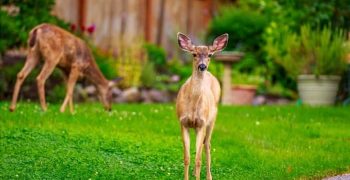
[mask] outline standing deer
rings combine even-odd
[[[40,73],[36,78],[39,97],[41,106],[44,111],[46,111],[47,107],[45,99],[45,91],[44,86],[47,79],[54,70],[57,65],[64,73],[66,77],[67,89],[65,99],[59,111],[64,112],[68,102],[72,113],[73,111],[73,92],[75,84],[79,77],[85,77],[91,81],[96,87],[99,93],[99,97],[106,110],[111,110],[111,86],[113,86],[115,82],[107,80],[103,75],[96,64],[92,54],[87,45],[80,39],[68,32],[56,26],[48,24],[41,24],[31,30],[28,41],[28,55],[24,66],[21,71],[17,74],[17,78],[10,107],[10,111],[14,111],[16,107],[16,103],[21,86],[23,82],[28,75],[38,63],[39,59],[43,59],[44,64]]]
[[[216,38],[211,46],[197,46],[193,45],[191,39],[181,33],[177,33],[178,43],[181,49],[190,53],[193,55],[193,69],[192,76],[183,85],[178,93],[176,105],[177,115],[180,122],[183,142],[184,154],[184,179],[188,180],[190,157],[190,134],[189,129],[194,127],[196,134],[196,147],[195,168],[194,173],[196,179],[200,179],[201,160],[203,144],[205,147],[206,157],[207,179],[212,179],[210,168],[211,164],[210,146],[211,136],[215,122],[217,113],[217,108],[220,96],[220,86],[218,81],[211,73],[207,71],[211,56],[216,52],[221,51],[226,47],[228,40],[228,34],[224,34]]]

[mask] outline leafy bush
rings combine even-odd
[[[263,76],[261,75],[263,74],[265,70],[262,68],[257,68],[254,72],[247,74],[249,73],[244,73],[240,72],[237,70],[233,70],[231,75],[232,77],[232,83],[235,84],[244,84],[260,86],[263,85],[263,84],[265,80]]]
[[[148,61],[143,67],[140,79],[141,77],[141,82],[144,87],[149,88],[154,86],[157,80],[157,74],[153,62]]]
[[[116,77],[117,75],[117,71],[115,67],[116,61],[116,60],[111,54],[107,53],[105,53],[96,47],[91,44],[90,43],[90,47],[92,47],[92,52],[96,62],[98,66],[101,71],[105,76],[108,79],[112,79]]]
[[[16,47],[22,46],[26,45],[27,40],[29,31],[34,27],[39,24],[46,22],[47,23],[55,24],[64,28],[68,28],[68,24],[67,24],[50,13],[55,2],[54,0],[36,0],[32,1],[28,0],[27,1],[19,0],[2,0],[0,14],[0,30],[0,53],[3,53],[6,49]],[[18,8],[18,12],[14,13],[7,12],[10,10],[5,10],[13,8]]]
[[[261,36],[264,30],[267,25],[267,20],[265,16],[257,12],[246,9],[240,9],[233,6],[221,8],[218,15],[219,16],[214,17],[210,24],[209,31],[209,39],[212,40],[217,36],[225,33],[229,33],[229,41],[226,50],[241,50],[245,51],[250,50],[259,50],[261,45],[262,40]]]
[[[302,26],[299,34],[292,32],[286,26],[282,27],[278,27],[279,31],[277,36],[270,36],[276,38],[267,38],[267,44],[265,48],[269,58],[273,59],[274,61],[283,66],[292,77],[295,77],[300,74],[309,74],[322,75],[341,74],[346,66],[345,63],[345,56],[349,49],[345,45],[345,35],[343,30],[337,28],[333,31],[328,27],[312,30],[309,25]],[[271,33],[277,31],[271,30]]]
[[[123,88],[126,88],[134,86],[138,87],[141,85],[140,76],[141,78],[142,69],[144,65],[147,61],[147,55],[145,51],[141,42],[136,42],[138,43],[133,43],[132,45],[127,47],[128,46],[121,45],[123,51],[121,51],[117,59],[116,60],[116,67],[118,76],[122,77],[123,79],[124,80],[120,83]]]
[[[147,43],[144,46],[145,49],[148,57],[148,61],[152,62],[155,67],[158,71],[164,70],[166,63],[166,53],[164,49],[163,48],[153,44]]]
[[[190,63],[185,63],[179,60],[180,59],[173,58],[175,59],[170,60],[167,65],[168,67],[169,72],[172,74],[176,74],[180,76],[180,79],[185,79],[192,75],[192,62]]]

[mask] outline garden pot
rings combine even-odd
[[[314,75],[299,75],[298,78],[298,91],[302,101],[304,104],[313,105],[332,105],[335,103],[335,99],[338,91],[339,83],[341,78],[340,76],[328,75],[322,75],[317,77]]]
[[[252,104],[254,97],[255,96],[257,87],[253,85],[234,85],[232,88],[231,98],[232,104],[241,105],[248,105]]]

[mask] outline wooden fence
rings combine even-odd
[[[145,40],[149,42],[161,45],[170,53],[173,53],[172,49],[176,48],[176,33],[179,31],[189,34],[192,38],[198,38],[203,37],[204,33],[207,29],[208,24],[213,14],[214,7],[213,0],[68,0],[56,0],[56,4],[54,8],[54,14],[63,19],[73,24],[77,27],[95,25],[96,27],[95,31],[91,37],[94,44],[103,49],[108,50],[117,51],[122,43],[127,45],[137,41]]]

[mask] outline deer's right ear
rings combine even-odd
[[[185,35],[179,32],[177,34],[178,43],[181,49],[186,50],[184,51],[192,52],[194,49],[194,45],[192,43],[191,39]]]

